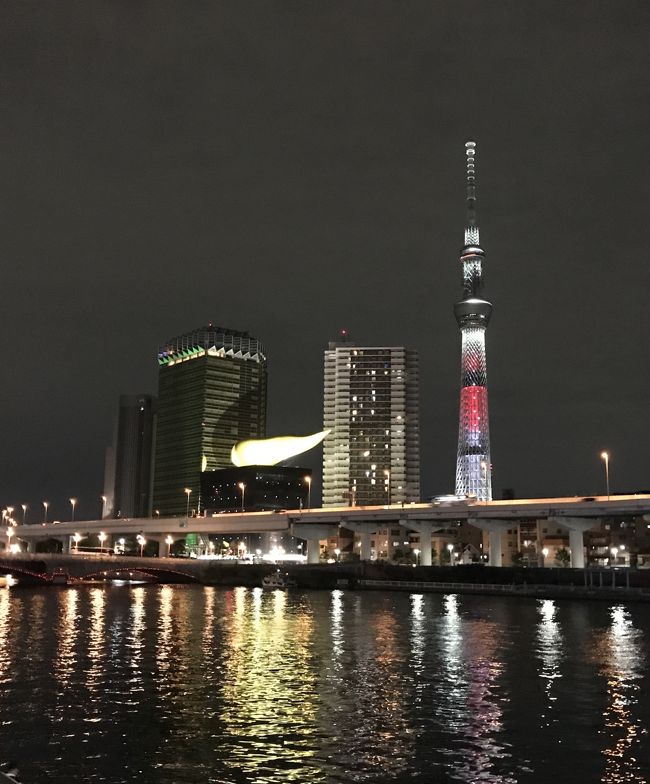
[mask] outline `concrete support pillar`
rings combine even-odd
[[[488,531],[489,565],[499,567],[503,566],[503,533],[509,528],[515,528],[518,524],[517,520],[509,519],[484,518],[482,519],[472,519],[467,521],[472,525]]]
[[[489,566],[502,567],[502,530],[499,528],[494,528],[489,530]]]
[[[162,558],[163,557],[167,557],[168,546],[165,540],[167,538],[162,536],[158,540],[158,556]]]
[[[361,531],[357,534],[359,535],[360,543],[359,553],[361,561],[371,561],[371,548],[372,536],[371,532],[367,531]]]
[[[71,550],[71,536],[67,535],[62,538],[62,554],[70,554]]]
[[[28,539],[25,543],[25,548],[27,553],[35,553],[35,547],[36,543],[34,539]]]
[[[549,522],[561,525],[569,530],[569,541],[571,556],[571,566],[574,568],[585,568],[584,543],[584,532],[596,526],[599,522],[599,518],[585,518],[556,516],[549,518]]]
[[[370,561],[372,557],[372,535],[376,533],[377,523],[357,522],[352,522],[346,521],[341,523],[341,526],[352,531],[359,536],[359,556],[361,561]]]
[[[320,539],[309,538],[307,541],[307,564],[318,564],[320,560]]]
[[[434,523],[431,521],[422,520],[424,521],[404,522],[405,527],[418,533],[420,537],[420,550],[419,563],[423,566],[432,566],[432,548],[431,541],[433,532],[441,530],[443,526],[439,523]]]
[[[338,533],[338,525],[326,525],[303,523],[294,523],[291,528],[291,532],[292,536],[305,540],[307,543],[307,564],[315,564],[319,563],[320,557],[320,541],[328,539]]]

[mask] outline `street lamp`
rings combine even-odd
[[[140,556],[142,557],[143,555],[144,547],[146,543],[146,539],[145,538],[142,534],[137,534],[136,539],[140,547]]]
[[[11,537],[12,537],[14,533],[13,529],[10,525],[6,530],[7,540],[7,548],[8,552],[12,552],[11,545]]]
[[[340,548],[336,547],[334,551],[336,557],[336,561],[339,562],[339,560],[341,552]]]
[[[419,563],[420,549],[415,548],[417,549],[414,549],[414,553],[416,557],[416,565],[419,566]]]
[[[22,504],[21,506],[23,513],[23,525],[27,524],[26,523],[26,514],[28,506],[27,504]]]
[[[391,477],[390,470],[384,470],[384,474],[386,478],[385,483],[387,491],[388,505],[391,506]]]
[[[75,498],[70,498],[69,501],[71,505],[72,509],[71,516],[71,521],[74,522],[75,516],[75,507],[77,503],[77,499]]]
[[[243,513],[245,510],[245,487],[246,487],[245,483],[239,481],[238,486],[241,491],[241,512]]]
[[[100,553],[103,553],[103,544],[107,537],[106,533],[102,531],[99,532],[98,537],[100,544]]]
[[[192,489],[190,488],[185,487],[184,491],[187,497],[186,512],[186,518],[189,519],[190,495],[191,497]]]
[[[311,487],[312,477],[310,476],[305,476],[304,480],[307,484],[308,489],[308,493],[307,508],[310,509],[311,507]]]
[[[102,502],[102,519],[105,517],[106,513],[107,496],[102,494],[101,498]]]
[[[609,470],[609,454],[607,451],[603,451],[600,456],[603,460],[605,464],[606,486],[607,499],[610,500]]]
[[[79,533],[74,533],[73,538],[75,545],[75,550],[78,555],[78,551],[79,543],[82,537]]]
[[[544,547],[541,552],[542,552],[542,567],[545,567],[545,560],[549,553],[549,549],[546,547]]]
[[[454,545],[450,542],[447,546],[448,552],[449,550],[450,565],[454,566],[453,565],[453,557]]]
[[[165,540],[165,542],[167,545],[167,557],[170,557],[171,551],[171,547],[174,541],[172,536],[168,535]]]
[[[612,561],[612,565],[615,566],[619,549],[620,548],[614,547],[611,548],[611,553],[613,557]]]
[[[49,501],[43,501],[44,513],[44,518],[43,522],[47,524],[47,514],[49,505]]]

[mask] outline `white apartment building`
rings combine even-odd
[[[416,502],[420,499],[419,433],[419,381],[417,352],[403,347],[357,346],[351,342],[331,342],[325,352],[324,373],[324,429],[331,431],[324,443],[323,484],[323,507],[380,505]]]

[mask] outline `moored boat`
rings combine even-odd
[[[262,581],[262,588],[270,590],[283,590],[292,587],[296,587],[297,584],[295,580],[288,575],[288,573],[283,573],[278,570],[264,577]]]

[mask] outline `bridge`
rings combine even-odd
[[[464,521],[489,533],[489,565],[502,566],[502,534],[519,521],[549,521],[568,530],[572,567],[584,568],[584,532],[596,526],[602,518],[614,516],[643,516],[650,521],[650,494],[613,496],[525,499],[483,502],[463,501],[365,507],[358,506],[272,512],[246,512],[222,514],[212,517],[161,517],[108,519],[20,525],[2,532],[7,546],[11,540],[25,542],[28,552],[34,552],[36,541],[53,538],[61,542],[64,554],[73,551],[73,535],[105,533],[109,548],[112,539],[139,534],[158,543],[158,555],[163,558],[168,552],[168,538],[172,541],[183,539],[189,533],[210,535],[235,536],[266,533],[287,533],[307,542],[307,561],[311,564],[317,563],[320,555],[320,541],[336,535],[340,527],[350,530],[359,536],[361,560],[371,560],[371,534],[393,525],[401,525],[407,530],[419,533],[422,543],[431,539],[431,535],[448,527],[455,522]],[[431,548],[422,547],[420,563],[424,566],[431,565]]]

